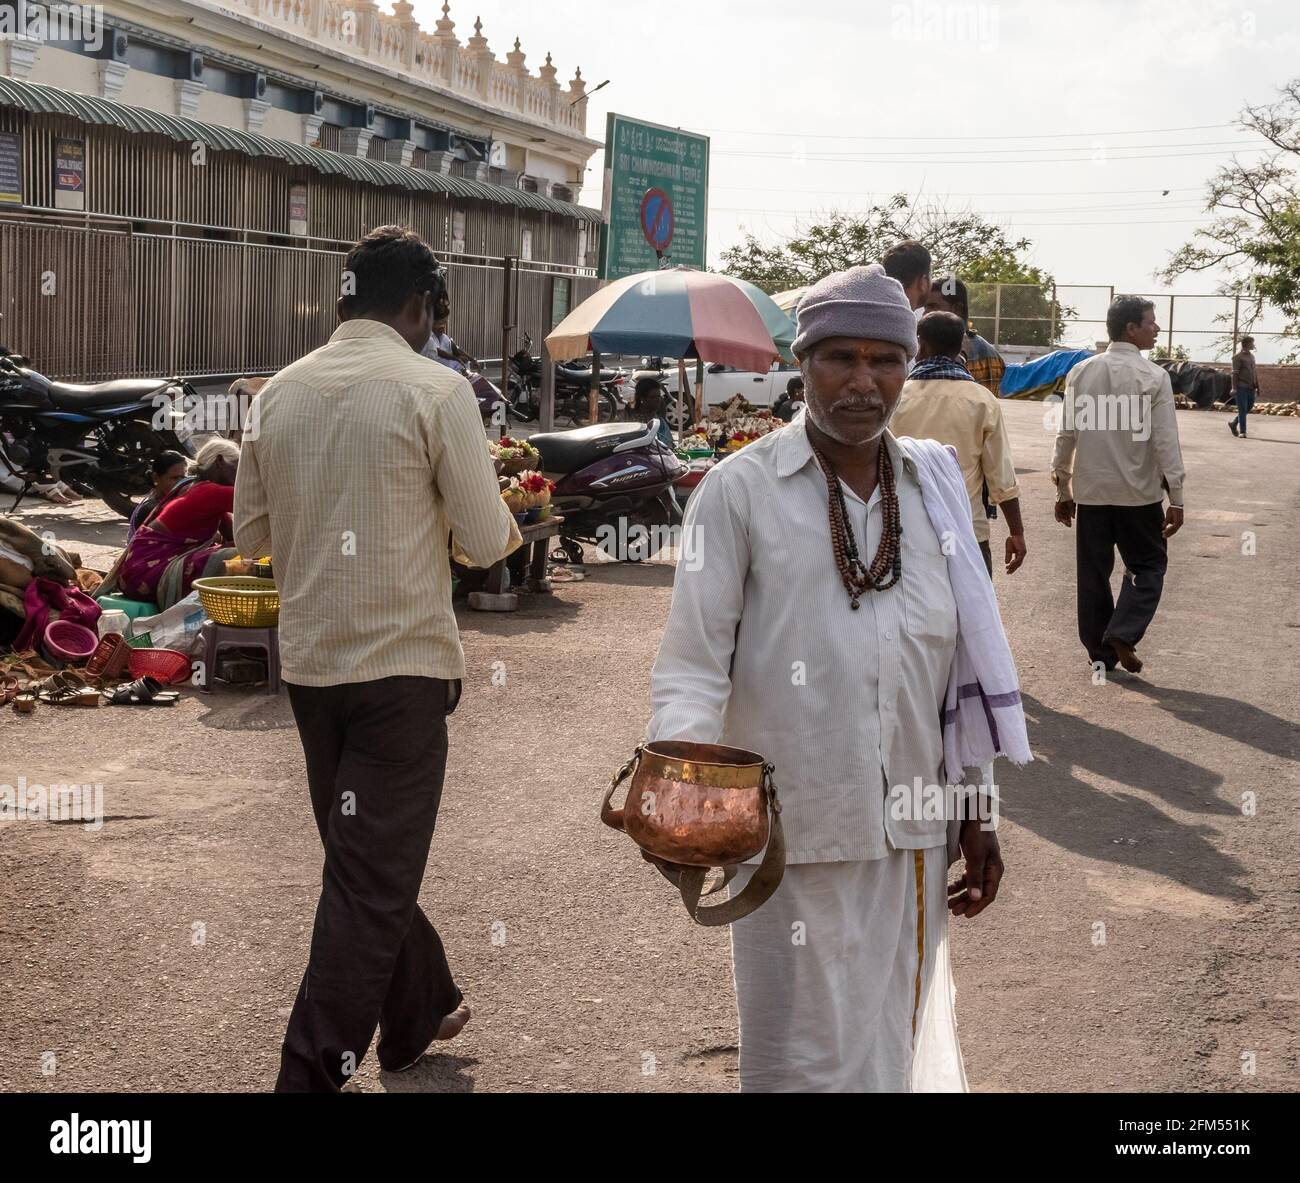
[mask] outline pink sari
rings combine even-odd
[[[164,609],[188,595],[195,579],[220,574],[224,569],[224,559],[235,555],[235,550],[209,537],[191,538],[174,535],[155,521],[138,529],[130,543],[117,580],[121,593],[129,599],[154,602]]]

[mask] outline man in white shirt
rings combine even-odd
[[[279,636],[282,667],[304,751],[311,805],[324,849],[324,869],[308,964],[284,1035],[277,1091],[337,1091],[357,1069],[379,1027],[378,1060],[389,1071],[410,1067],[433,1041],[454,1038],[470,1018],[437,932],[417,904],[439,806],[448,747],[446,720],[459,696],[465,663],[451,603],[449,533],[477,566],[487,567],[519,545],[520,535],[500,496],[474,396],[464,377],[419,355],[447,298],[442,268],[415,231],[391,225],[370,232],[347,256],[339,326],[327,344],[275,375],[257,395],[245,435],[234,504],[236,542],[244,556],[272,555],[281,601]]]
[[[1169,373],[1143,357],[1141,351],[1153,348],[1160,331],[1152,302],[1136,296],[1118,296],[1107,311],[1109,349],[1077,365],[1068,376],[1051,475],[1057,487],[1056,521],[1076,528],[1078,633],[1094,666],[1140,672],[1144,666],[1136,651],[1158,609],[1167,567],[1167,540],[1182,528],[1184,471]],[[1117,604],[1110,583],[1117,548],[1126,570]]]
[[[996,836],[973,818],[959,827],[967,874],[948,888],[948,815],[909,806],[911,788],[945,786],[944,706],[958,639],[956,604],[944,547],[930,520],[913,459],[887,429],[917,344],[914,318],[900,285],[875,264],[830,276],[812,287],[800,304],[795,348],[806,383],[807,412],[711,470],[692,497],[685,524],[699,562],[679,565],[670,616],[652,675],[650,739],[721,743],[759,752],[776,767],[787,850],[786,876],[771,899],[732,927],[734,972],[741,1028],[741,1090],[882,1091],[964,1087],[946,957],[947,910],[972,918],[994,900],[1003,871]],[[984,577],[959,476],[953,465],[957,515],[973,571]],[[744,889],[756,867],[749,863],[734,880],[733,895]]]

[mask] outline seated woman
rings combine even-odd
[[[223,438],[206,443],[196,458],[196,479],[163,498],[133,535],[115,572],[115,590],[129,599],[156,602],[160,608],[168,607],[189,595],[194,579],[223,575],[225,561],[237,553],[232,544],[231,515],[239,456],[239,446]]]
[[[154,458],[150,466],[150,475],[153,491],[138,504],[130,519],[127,537],[129,542],[141,524],[149,518],[155,508],[182,482],[190,483],[193,479],[187,476],[188,464],[184,456],[174,451],[166,451]]]

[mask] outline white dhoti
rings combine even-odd
[[[942,846],[923,851],[891,851],[885,858],[866,861],[788,865],[780,889],[754,913],[731,926],[734,974],[740,1022],[741,1091],[789,1091],[934,1092],[967,1090],[955,1020],[954,991],[947,945],[947,852]],[[746,864],[733,882],[733,894],[746,886],[756,867]]]

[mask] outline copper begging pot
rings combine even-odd
[[[772,766],[756,753],[722,746],[675,741],[641,745],[615,776],[601,803],[601,821],[628,834],[665,876],[678,887],[691,918],[703,925],[726,925],[752,912],[774,893],[784,874],[785,848]],[[700,907],[700,897],[719,890],[733,879],[738,866],[767,848],[765,857],[742,893],[720,904]],[[612,807],[612,796],[629,774],[633,779],[622,809]],[[723,869],[723,879],[707,893],[702,890],[707,870],[716,867]]]

